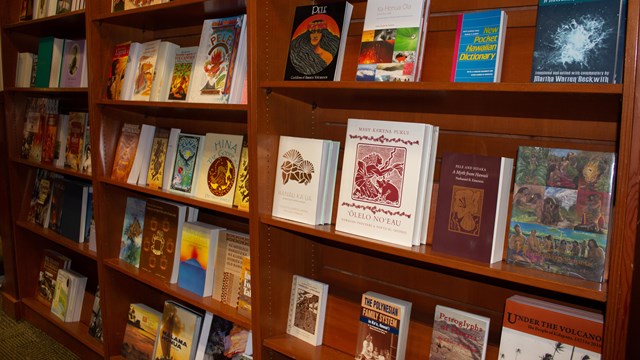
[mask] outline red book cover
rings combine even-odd
[[[65,167],[78,171],[80,170],[80,166],[83,146],[84,134],[86,123],[86,113],[80,112],[70,112],[69,117],[68,132],[65,157]]]
[[[129,42],[116,45],[112,59],[109,79],[107,84],[106,95],[107,99],[114,100],[120,99],[120,95],[125,74],[125,71],[128,59],[129,51],[131,44],[132,43]]]
[[[42,153],[41,162],[44,164],[52,164],[54,157],[57,133],[58,114],[49,113],[47,116],[44,135],[44,140],[42,149]]]
[[[125,123],[121,130],[120,135],[115,154],[111,177],[114,180],[126,182],[129,176],[134,160],[140,135],[141,125]]]

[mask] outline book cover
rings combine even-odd
[[[96,291],[93,304],[91,313],[91,317],[88,331],[89,335],[93,337],[103,343],[103,329],[102,316],[100,302],[100,291],[97,287]]]
[[[500,82],[505,35],[507,28],[507,13],[501,10],[490,10],[463,14],[459,14],[451,77],[451,82]]]
[[[372,0],[367,2],[356,76],[356,81],[419,81],[421,70],[426,25],[427,21],[429,0]]]
[[[66,159],[66,144],[68,133],[68,128],[69,118],[68,114],[58,114],[58,120],[57,131],[54,150],[54,159],[53,164],[57,167],[64,167],[64,163]]]
[[[345,143],[341,181],[336,222],[336,230],[354,234],[405,246],[419,244],[421,238],[426,236],[426,228],[421,225],[425,206],[430,206],[422,199],[426,199],[428,164],[431,159],[431,142],[432,126],[418,123],[349,119]]]
[[[132,168],[140,137],[141,125],[139,124],[124,123],[120,132],[119,138],[115,153],[111,176],[111,179],[118,181],[125,182],[127,181]]]
[[[163,173],[162,186],[162,190],[169,190],[171,186],[172,182],[173,172],[173,167],[175,162],[178,139],[181,130],[177,128],[171,128],[169,135],[165,159]]]
[[[327,298],[328,294],[328,284],[323,283],[298,275],[293,275],[288,318],[287,325],[287,333],[300,339],[314,346],[321,345],[323,338],[324,324]]]
[[[33,0],[34,2],[33,20],[38,19],[43,18],[47,16],[47,0]]]
[[[41,163],[51,165],[54,159],[57,133],[57,127],[59,116],[57,113],[46,113],[45,128],[43,135],[42,152],[41,159]]]
[[[198,51],[198,46],[192,47],[182,47],[176,50],[169,82],[163,89],[164,91],[161,97],[162,100],[178,101],[186,101],[188,97],[191,81],[190,82],[195,58]]]
[[[64,183],[60,177],[51,181],[51,196],[49,208],[49,217],[48,228],[54,231],[59,233],[60,229],[61,220],[62,212],[62,208],[64,201]]]
[[[116,12],[123,11],[125,8],[125,0],[111,0],[112,2],[112,12]]]
[[[148,173],[150,159],[155,131],[155,125],[142,124],[139,138],[134,159],[127,181],[127,183],[134,185],[146,186],[146,181]]]
[[[49,227],[63,236],[76,242],[84,243],[84,234],[86,218],[89,185],[81,182],[65,179],[56,179],[54,182],[54,190],[51,201],[51,213]],[[55,218],[55,226],[52,227],[52,223]]]
[[[235,190],[233,205],[237,207],[242,210],[249,211],[249,197],[250,199],[249,190],[249,152],[247,146],[243,146],[241,153],[240,160],[238,168],[238,175]]]
[[[239,164],[242,149],[243,139],[242,135],[207,133],[204,140],[204,146],[199,166],[198,177],[196,183],[195,196],[200,199],[225,205],[232,206],[238,174]]]
[[[188,222],[183,225],[179,259],[178,286],[182,288],[204,297],[211,296],[214,283],[214,276],[220,269],[217,262],[217,256],[218,246],[221,228],[210,224],[196,221],[197,222]]]
[[[36,179],[36,183],[30,205],[28,216],[28,220],[46,228],[49,226],[51,202],[53,191],[53,182],[57,179],[63,178],[61,175],[43,170],[39,170]]]
[[[186,206],[184,205],[157,199],[148,199],[146,202],[144,223],[139,268],[141,272],[150,274],[168,283],[175,283],[178,279],[178,266],[181,244],[182,230],[186,215]]]
[[[622,64],[618,59],[624,56],[624,42],[626,23],[626,0],[596,0],[592,1],[574,0],[539,0],[538,5],[531,77],[531,82],[558,83],[621,83]]]
[[[549,272],[562,274],[600,282],[605,279],[605,265],[608,251],[609,225],[612,208],[612,197],[614,181],[615,153],[524,146],[519,148],[515,174],[508,244],[507,261],[513,263]]]
[[[84,68],[86,65],[86,39],[81,39],[77,40],[66,40],[64,45],[60,78],[60,88],[71,87],[79,87],[83,86],[83,75],[86,76],[86,71]]]
[[[194,61],[195,65],[192,72],[191,86],[188,96],[188,102],[223,103],[227,103],[230,88],[234,73],[239,41],[246,15],[241,15],[232,17],[204,20],[198,51]]]
[[[65,150],[65,167],[76,171],[80,171],[81,167],[83,147],[84,135],[87,119],[87,113],[81,112],[69,112],[68,131]]]
[[[38,278],[38,285],[36,294],[36,298],[50,308],[53,300],[58,272],[61,269],[68,269],[71,263],[71,259],[52,249],[45,249],[42,256]]]
[[[142,303],[132,303],[129,307],[128,316],[121,348],[121,355],[128,360],[153,360],[153,354],[154,346],[160,324],[162,313]]]
[[[220,232],[215,264],[217,268],[214,274],[213,289],[213,298],[232,307],[237,307],[240,288],[240,280],[242,268],[242,259],[249,256],[250,244],[249,235],[231,230],[225,230]]]
[[[55,43],[61,43],[62,39],[60,39],[49,36],[48,37],[44,37],[39,40],[38,53],[38,61],[36,69],[35,87],[42,88],[49,88],[50,76],[52,70],[53,52],[55,47]]]
[[[165,162],[167,154],[170,133],[170,129],[166,128],[157,127],[154,136],[152,146],[147,174],[146,184],[149,188],[159,190],[163,188],[163,182],[164,172],[168,171],[165,167]]]
[[[33,16],[33,9],[34,1],[32,0],[22,0],[21,5],[19,19],[20,21],[24,21],[31,20]]]
[[[106,91],[106,98],[112,100],[119,100],[121,97],[123,82],[124,82],[125,72],[129,56],[129,52],[131,47],[132,42],[127,42],[125,43],[117,44],[114,49],[111,64],[110,73],[107,84]]]
[[[44,98],[31,98],[27,100],[26,116],[23,131],[23,138],[21,150],[21,158],[40,163],[42,154],[42,146],[46,124],[48,99]]]
[[[151,92],[149,99],[151,101],[165,101],[166,97],[163,98],[161,95],[164,89],[168,88],[171,77],[171,73],[174,68],[176,51],[179,49],[179,45],[166,41],[162,41],[158,49],[155,71],[153,77]]]
[[[434,360],[456,359],[461,360],[467,359],[472,360],[484,360],[486,353],[488,341],[490,318],[447,307],[440,305],[436,305],[429,359]]]
[[[601,359],[603,332],[603,315],[527,297],[516,295],[507,299],[505,307],[499,353],[499,358],[507,360],[512,359],[584,359],[597,360]]]
[[[362,294],[360,317],[356,347],[356,357],[360,356],[360,359],[376,359],[380,357],[404,360],[412,304],[413,303],[370,291]]]
[[[36,169],[33,183],[33,187],[31,193],[31,199],[30,199],[26,217],[27,221],[34,223],[38,212],[39,211],[38,206],[43,205],[38,203],[40,199],[45,199],[41,197],[41,191],[46,191],[42,194],[46,194],[53,187],[51,182],[48,179],[49,175],[49,171],[44,169],[40,168]],[[48,181],[43,185],[47,187],[45,189],[41,189],[42,181],[44,179]]]
[[[353,6],[347,2],[339,2],[327,5],[309,5],[296,7],[292,28],[291,39],[285,73],[285,80],[336,80],[340,80],[342,61],[351,14]]]
[[[251,272],[250,257],[247,256],[243,256],[242,261],[242,265],[240,279],[240,286],[238,298],[238,304],[237,308],[239,313],[246,317],[250,318],[251,314]]]
[[[51,1],[55,1],[57,2],[56,7],[56,14],[60,14],[64,13],[69,12],[72,10],[72,0],[48,0]]]
[[[436,251],[488,263],[492,263],[503,260],[504,241],[507,222],[511,177],[513,169],[513,159],[472,154],[452,153],[443,153],[441,167],[432,248]]]
[[[51,306],[51,310],[52,314],[64,322],[67,317],[67,313],[69,310],[70,294],[71,278],[70,274],[62,269],[59,269],[56,280],[55,291],[52,300]]]
[[[88,113],[84,113],[85,117],[85,127],[83,135],[82,148],[80,159],[80,171],[89,175],[92,173],[91,156],[91,149],[90,122],[88,118]]]
[[[124,218],[121,238],[119,258],[136,267],[139,267],[142,242],[142,237],[144,226],[145,218],[146,200],[134,197],[128,197],[124,213]]]
[[[195,190],[195,180],[198,174],[197,172],[202,150],[205,140],[205,136],[192,134],[180,133],[177,139],[175,159],[172,170],[172,177],[170,186],[170,190],[182,193],[193,194]]]
[[[162,3],[162,1],[160,0],[123,0],[124,2],[124,10],[136,9],[139,8],[143,7]]]
[[[161,359],[188,360],[194,358],[201,329],[202,315],[180,304],[173,301],[166,301],[164,307],[161,319],[159,331],[156,338],[153,355],[152,359]]]
[[[51,57],[51,64],[49,77],[48,88],[58,88],[59,84],[62,65],[62,60],[64,45],[67,39],[58,39],[54,39],[52,52]]]
[[[151,89],[154,75],[156,68],[157,58],[161,42],[162,41],[158,39],[141,44],[140,55],[136,64],[131,100],[138,101],[149,101],[151,93]]]
[[[251,338],[250,331],[235,324],[230,321],[215,315],[208,311],[205,315],[195,357],[195,360],[224,359],[236,359],[248,349]]]

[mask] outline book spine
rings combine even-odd
[[[463,23],[464,15],[459,13],[458,18],[457,27],[454,46],[451,75],[450,76],[450,81],[455,83],[455,78],[457,66],[457,60],[459,51],[460,43],[461,32]]]

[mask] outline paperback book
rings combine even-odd
[[[159,327],[162,314],[158,311],[142,303],[132,303],[129,307],[128,316],[121,348],[121,353],[124,358],[128,360],[153,360],[153,354],[154,346]]]
[[[158,190],[162,189],[163,185],[164,172],[169,170],[165,169],[170,133],[170,129],[166,128],[157,127],[154,134],[148,166],[148,170],[146,173],[146,184],[149,188]]]
[[[211,296],[214,284],[214,277],[221,269],[217,262],[217,253],[219,246],[221,227],[201,222],[188,222],[183,225],[181,239],[179,264],[178,279],[178,286],[203,297]]]
[[[233,205],[237,207],[242,210],[249,211],[249,197],[250,199],[249,190],[249,152],[247,146],[243,146],[241,153],[239,166],[238,167],[238,175],[236,183]]]
[[[115,153],[111,175],[111,179],[123,182],[127,182],[132,168],[140,137],[141,125],[139,124],[124,123],[121,129],[118,142]]]
[[[230,134],[206,133],[204,141],[204,146],[198,172],[199,175],[196,182],[195,196],[203,200],[223,204],[228,206],[232,206],[238,174],[240,158],[242,150],[243,136]]]
[[[251,349],[251,331],[248,330],[230,321],[215,315],[208,311],[204,317],[201,334],[198,343],[195,360],[201,360],[230,359],[241,360],[240,356],[247,354],[252,354]]]
[[[215,263],[217,267],[214,275],[213,288],[213,298],[223,303],[235,308],[238,304],[238,298],[240,290],[242,266],[242,258],[249,256],[250,244],[249,235],[231,230],[225,230],[220,232]]]
[[[180,133],[177,138],[175,159],[172,170],[172,177],[169,190],[185,194],[193,194],[195,191],[195,181],[198,176],[198,167],[205,141],[205,137],[201,135],[188,134],[184,133]]]
[[[289,312],[287,326],[287,333],[300,339],[314,346],[322,345],[326,306],[328,294],[328,284],[323,283],[298,275],[293,275],[292,282],[292,288],[290,297]]]
[[[436,305],[429,359],[434,360],[456,359],[461,360],[485,360],[488,341],[490,318],[447,307],[440,305]]]
[[[144,226],[146,204],[146,200],[134,197],[129,197],[128,196],[124,213],[124,219],[121,237],[120,250],[119,258],[136,267],[139,267],[142,241],[142,237]]]
[[[68,269],[71,263],[71,259],[52,249],[45,249],[42,256],[38,278],[38,285],[36,294],[36,298],[50,308],[53,300],[58,272],[62,269]]]
[[[65,167],[77,171],[81,171],[82,156],[84,145],[85,131],[87,128],[87,113],[83,112],[70,112],[68,122],[68,130],[65,149]]]
[[[59,84],[61,88],[72,87],[87,87],[86,47],[86,39],[73,40],[67,39],[65,42],[64,46]]]
[[[156,337],[152,359],[163,359],[186,360],[194,358],[197,348],[198,340],[200,336],[201,326],[203,316],[189,308],[173,301],[165,301],[158,333]]]
[[[198,50],[197,46],[192,47],[183,47],[176,50],[169,82],[167,86],[163,87],[163,92],[161,96],[161,100],[178,101],[186,101],[188,97],[191,82],[191,78],[194,61]]]
[[[130,99],[136,101],[149,101],[150,97],[154,74],[156,70],[156,66],[161,40],[154,40],[141,44],[140,54],[135,65],[135,75],[132,94]]]
[[[238,306],[237,304],[238,313],[250,319],[251,313],[251,272],[250,257],[247,256],[243,256],[242,261],[242,265],[240,279],[240,287],[238,297]]]
[[[91,318],[88,331],[89,335],[93,337],[103,343],[103,326],[101,309],[100,302],[100,292],[98,287],[96,291],[92,308],[91,314]]]

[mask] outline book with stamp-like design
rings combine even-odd
[[[172,176],[169,190],[185,194],[193,194],[196,188],[195,184],[198,174],[198,167],[204,145],[205,136],[200,135],[180,133],[177,138],[175,159],[172,170]]]
[[[436,304],[429,360],[444,360],[448,359],[467,360],[485,360],[488,341],[490,318],[448,307]]]
[[[146,201],[145,199],[134,197],[128,197],[124,213],[124,217],[121,238],[119,258],[136,267],[139,266],[145,217]]]
[[[238,209],[249,211],[249,201],[250,197],[249,186],[249,151],[247,146],[243,146],[240,159],[239,165],[238,174],[233,203],[233,205],[238,207]]]
[[[490,263],[502,260],[508,212],[509,198],[513,168],[513,159],[472,154],[452,153],[444,153],[442,160],[432,248],[436,251],[483,262]]]
[[[220,232],[215,264],[218,268],[215,270],[213,285],[213,298],[233,307],[237,307],[241,281],[241,275],[243,263],[242,258],[249,256],[250,244],[249,235],[235,231],[229,230],[225,230]]]
[[[116,149],[111,175],[111,179],[118,181],[125,182],[128,180],[134,161],[140,137],[141,125],[139,124],[124,123],[121,129],[118,142]]]
[[[287,326],[287,333],[315,346],[322,345],[325,317],[326,305],[328,294],[328,284],[298,275],[293,275]]]
[[[170,171],[170,169],[165,169],[165,166],[170,134],[170,129],[166,128],[157,127],[154,134],[146,177],[146,184],[149,188],[158,190],[162,189],[163,185],[164,171]]]
[[[201,199],[226,205],[232,206],[238,174],[240,158],[242,150],[243,139],[242,135],[212,133],[206,133],[204,141],[204,146],[200,161],[197,181],[196,182],[195,196]]]

